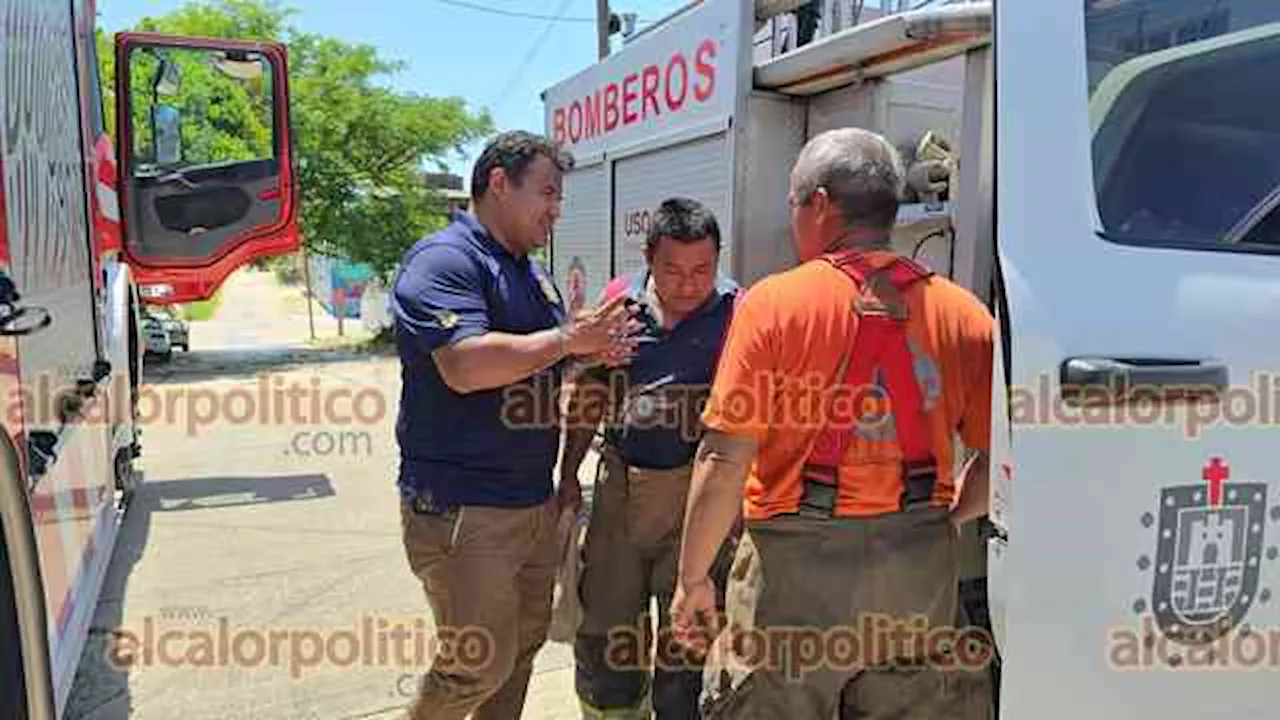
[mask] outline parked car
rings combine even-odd
[[[166,360],[171,357],[173,344],[170,333],[165,326],[162,318],[150,313],[145,313],[142,320],[142,332],[144,340],[144,349],[146,354],[158,356]]]
[[[170,347],[180,348],[185,352],[189,351],[189,324],[184,320],[175,316],[166,309],[148,309],[148,318],[153,318],[168,333]]]

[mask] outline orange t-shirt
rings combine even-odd
[[[826,388],[832,383],[841,357],[853,341],[858,321],[852,310],[857,287],[842,271],[824,261],[813,261],[760,280],[740,298],[703,416],[706,427],[726,433],[751,435],[760,444],[747,480],[744,513],[749,520],[797,511],[801,493],[800,471],[818,435],[827,406]],[[990,425],[993,317],[974,295],[943,276],[934,276],[913,286],[902,297],[910,315],[906,323],[939,471],[933,500],[940,504],[951,502],[955,489],[955,436],[971,449],[989,449]],[[842,458],[836,512],[840,516],[868,516],[899,510],[901,452],[894,434],[853,434]],[[886,251],[866,255],[877,268],[894,257]],[[836,410],[835,417],[849,417],[848,411]]]

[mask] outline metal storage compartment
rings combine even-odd
[[[732,174],[731,134],[721,133],[618,159],[614,165],[613,211],[615,220],[613,238],[614,274],[631,273],[644,267],[644,243],[658,205],[665,199],[677,196],[689,197],[706,205],[715,215],[721,230],[722,242],[719,270],[731,275],[730,259],[733,255],[732,218]]]
[[[554,277],[571,311],[594,303],[608,281],[611,271],[609,193],[607,163],[599,161],[592,165],[579,164],[574,171],[566,175],[563,184],[564,198],[560,217],[556,225],[550,255]]]

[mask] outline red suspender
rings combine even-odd
[[[929,486],[922,497],[910,487],[904,487],[904,495],[915,495],[917,500],[927,501],[932,489],[934,466],[933,446],[906,332],[906,311],[900,299],[909,287],[931,275],[930,271],[905,258],[895,258],[886,268],[876,269],[858,252],[824,255],[825,260],[846,274],[862,293],[870,281],[872,294],[885,307],[858,307],[858,325],[847,356],[847,368],[837,369],[836,382],[842,382],[844,393],[854,393],[853,402],[844,404],[851,409],[852,417],[827,418],[804,467],[804,479],[827,484],[836,484],[840,462],[857,424],[864,422],[864,404],[877,404],[882,412],[885,399],[876,390],[883,386],[893,413],[893,426],[904,456],[904,484],[916,473],[926,474]],[[887,423],[889,418],[872,416],[870,422]],[[877,369],[883,374],[878,384],[875,374]],[[887,278],[887,288],[879,279]]]

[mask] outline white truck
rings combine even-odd
[[[138,400],[142,373],[141,304],[183,302],[209,297],[231,271],[256,258],[297,249],[297,195],[289,125],[286,50],[281,45],[129,33],[116,36],[116,108],[106,107],[95,44],[95,0],[0,0],[0,428],[0,705],[5,716],[43,720],[62,717],[120,526],[137,479],[133,464],[141,449]],[[198,109],[211,91],[240,101],[258,113],[255,122],[229,123],[219,118],[216,149],[209,142],[213,119]],[[106,128],[107,112],[116,112],[115,142]]]
[[[789,167],[806,140],[824,129],[851,125],[876,130],[902,148],[922,178],[946,168],[942,183],[915,182],[899,217],[898,247],[972,290],[994,310],[999,336],[994,365],[991,513],[968,538],[963,587],[967,621],[990,626],[998,652],[990,700],[996,716],[1016,720],[1088,717],[1141,718],[1275,717],[1274,671],[1280,659],[1280,469],[1273,448],[1280,428],[1280,333],[1280,110],[1264,91],[1280,71],[1280,3],[1269,0],[1007,0],[941,3],[819,29],[809,43],[778,42],[778,28],[803,2],[704,0],[648,29],[607,58],[545,91],[546,132],[577,157],[551,244],[551,268],[572,304],[591,303],[611,276],[639,267],[648,213],[667,195],[688,194],[715,209],[726,239],[722,269],[745,284],[792,265],[786,197]]]

